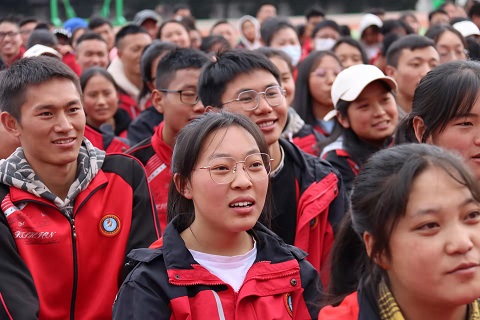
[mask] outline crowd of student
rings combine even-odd
[[[178,5],[171,19],[163,21],[153,10],[138,11],[132,22],[115,31],[108,18],[69,19],[60,30],[34,18],[0,20],[0,214],[0,319],[349,319],[480,319],[480,125],[480,2],[469,0],[464,8],[449,2],[428,15],[429,26],[423,36],[416,15],[408,12],[395,19],[385,19],[383,10],[373,10],[362,17],[356,40],[350,34],[350,29],[328,18],[319,7],[309,9],[304,26],[293,26],[287,18],[277,17],[273,4],[263,4],[255,16],[243,16],[236,26],[224,19],[214,24],[206,36],[196,28],[188,6]]]

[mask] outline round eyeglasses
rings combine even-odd
[[[273,161],[267,153],[255,153],[249,155],[242,161],[237,161],[231,157],[220,157],[210,160],[208,166],[201,167],[197,169],[208,169],[212,180],[218,184],[227,184],[233,181],[237,168],[237,164],[243,164],[243,168],[247,174],[249,178],[253,181],[265,179],[269,174],[271,170],[271,161]]]
[[[217,107],[221,107],[229,103],[238,102],[244,111],[250,111],[254,110],[258,107],[260,98],[258,96],[263,95],[265,99],[270,106],[274,107],[278,106],[284,102],[285,91],[282,87],[278,86],[271,86],[266,88],[264,92],[258,92],[254,90],[247,90],[239,93],[238,98],[222,103]]]

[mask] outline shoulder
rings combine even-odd
[[[112,153],[105,156],[104,162],[102,166],[102,171],[106,173],[112,173],[116,174],[120,176],[127,181],[135,181],[144,176],[145,174],[144,168],[140,161],[134,157],[126,154],[118,153]]]
[[[358,301],[357,292],[355,292],[345,297],[345,298],[340,305],[336,306],[337,307],[331,306],[327,306],[321,309],[318,318],[324,320],[354,320],[358,319],[359,311],[359,306]]]

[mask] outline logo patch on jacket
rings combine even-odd
[[[284,296],[284,304],[289,315],[293,318],[293,309],[292,298],[290,293],[286,293]]]
[[[108,214],[101,219],[99,226],[100,232],[104,235],[108,237],[111,237],[116,235],[119,233],[121,225],[118,217],[112,214]]]

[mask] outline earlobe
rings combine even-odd
[[[367,254],[373,262],[382,268],[382,269],[387,270],[389,267],[384,252],[376,254],[373,258],[372,256],[372,252],[374,244],[374,239],[372,235],[368,232],[364,232],[363,237],[364,243],[366,248]]]
[[[385,75],[391,77],[393,77],[395,73],[395,68],[393,66],[387,65],[385,68]]]
[[[219,112],[220,109],[210,106],[206,106],[205,109],[204,113],[205,111],[205,113],[208,112]]]
[[[2,112],[0,115],[0,119],[6,131],[10,133],[12,135],[18,138],[20,134],[19,129],[19,125],[17,121],[10,113],[6,112]]]
[[[164,98],[164,93],[154,89],[151,95],[152,99],[152,103],[155,108],[158,112],[163,114],[164,112],[163,100]]]
[[[180,174],[176,173],[175,172],[173,179],[175,186],[178,192],[186,198],[188,199],[192,199],[191,193],[190,186],[189,182],[183,183],[182,179],[184,179]]]

